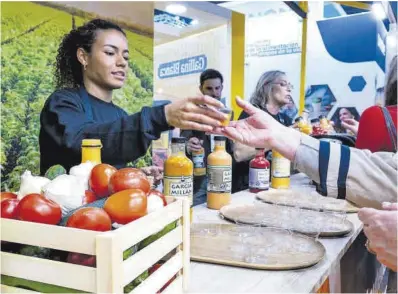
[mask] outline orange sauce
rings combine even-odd
[[[82,142],[82,163],[89,161],[93,163],[94,164],[100,164],[101,162],[101,151],[102,145],[101,140],[97,139],[83,139]]]
[[[217,136],[214,138],[215,142],[215,147],[213,152],[208,156],[207,163],[208,184],[207,189],[207,207],[211,209],[217,209],[217,210],[231,202],[232,169],[232,158],[225,150],[225,137]]]

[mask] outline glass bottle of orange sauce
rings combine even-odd
[[[211,209],[219,209],[224,206],[230,203],[231,199],[232,173],[232,157],[225,151],[226,138],[222,136],[214,136],[214,151],[208,156],[207,163],[207,176],[208,180],[207,189],[207,207]]]
[[[94,165],[102,163],[101,162],[101,152],[102,144],[100,139],[83,139],[82,142],[82,163],[89,161],[93,163]]]
[[[270,165],[269,161],[265,157],[263,148],[256,148],[256,156],[250,161],[249,170],[249,191],[252,193],[257,193],[263,191],[265,191],[269,189]]]
[[[272,150],[272,156],[271,179],[271,187],[275,189],[288,189],[290,186],[290,161],[284,157],[278,152],[276,150]]]
[[[180,137],[175,137],[171,139],[171,155],[165,160],[164,165],[164,196],[172,196],[178,198],[182,198],[189,199],[191,207],[191,221],[192,219],[193,191],[193,164],[191,160],[186,156],[185,152],[185,148],[186,138]]]

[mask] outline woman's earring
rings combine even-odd
[[[83,65],[84,71],[87,69],[87,64],[85,62]]]

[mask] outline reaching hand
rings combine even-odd
[[[398,213],[396,205],[391,205],[390,210],[378,210],[371,208],[362,208],[357,215],[364,225],[364,232],[369,241],[368,248],[376,254],[378,260],[383,264],[395,271],[397,271],[397,233]]]
[[[355,135],[357,135],[359,126],[359,122],[354,119],[350,118],[348,118],[341,122],[341,125],[344,129],[349,130]]]
[[[253,106],[249,103],[237,97],[237,104],[250,116],[247,118],[242,120],[230,122],[229,126],[222,128],[221,126],[214,129],[215,133],[221,134],[241,143],[253,147],[271,149],[275,149],[290,160],[294,159],[295,153],[300,143],[300,133],[290,128],[285,127],[277,121],[271,116],[265,112]]]
[[[191,153],[194,151],[199,151],[201,150],[203,141],[202,141],[195,137],[193,137],[188,140],[187,147],[188,152]]]
[[[142,167],[141,170],[147,175],[149,179],[153,181],[153,183],[151,183],[151,187],[154,184],[158,186],[163,178],[163,167],[153,166],[149,166],[147,167]]]
[[[215,127],[220,126],[222,121],[223,121],[228,117],[220,112],[216,110],[225,107],[222,103],[215,99],[208,96],[198,96],[194,97],[188,98],[175,101],[165,106],[166,119],[169,125],[182,129],[186,129],[210,132]]]

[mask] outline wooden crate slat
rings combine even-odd
[[[142,273],[149,268],[164,256],[179,245],[182,241],[182,228],[183,227],[179,226],[167,234],[149,245],[143,249],[139,251],[128,259],[123,262],[123,280],[124,286],[129,283]]]
[[[1,219],[1,237],[2,241],[14,242],[17,243],[68,251],[81,253],[95,255],[95,237],[102,232],[91,231],[44,224],[7,219]]]
[[[162,293],[163,294],[176,294],[183,293],[183,280],[182,276],[178,276]]]
[[[149,277],[145,280],[136,288],[129,293],[138,294],[155,293],[159,290],[176,274],[177,274],[182,267],[183,263],[183,255],[182,251],[180,251],[171,258],[158,269]]]
[[[182,205],[183,201],[175,201],[162,209],[151,213],[135,221],[121,227],[114,231],[103,233],[106,234],[115,234],[116,242],[120,244],[122,251],[127,249],[153,234],[157,233],[165,227],[165,226],[182,217]]]
[[[80,290],[90,292],[96,292],[96,269],[94,268],[49,260],[1,252],[1,266],[2,274],[34,281]]]

